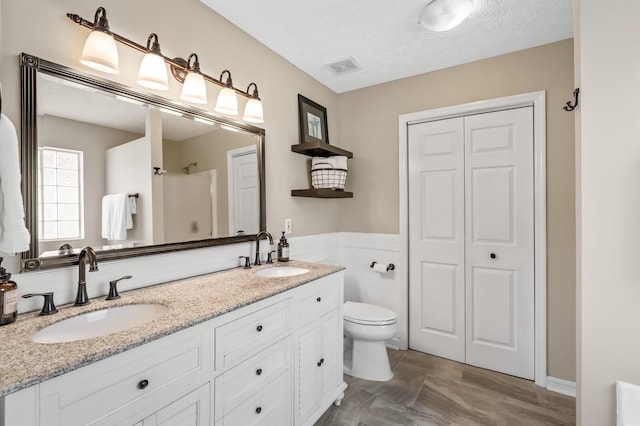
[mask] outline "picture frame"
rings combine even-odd
[[[307,98],[300,94],[298,95],[300,143],[320,142],[329,144],[329,138],[326,108]]]

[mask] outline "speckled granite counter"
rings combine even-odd
[[[239,268],[195,277],[121,293],[122,299],[106,302],[103,297],[91,300],[91,304],[79,307],[69,306],[58,307],[59,313],[41,318],[36,312],[19,315],[17,322],[0,328],[0,357],[2,364],[0,379],[0,397],[151,341],[301,285],[344,269],[338,266],[292,261],[285,266],[297,266],[307,268],[311,272],[296,276],[280,278],[263,278],[253,274],[258,270],[284,264],[265,265],[246,270]],[[32,342],[31,338],[34,333],[49,325],[79,314],[111,307],[142,303],[151,303],[165,305],[170,309],[164,314],[150,322],[106,336],[65,343],[41,344]]]

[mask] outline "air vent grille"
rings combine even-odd
[[[339,75],[359,70],[361,68],[354,59],[350,57],[348,57],[335,62],[328,65],[328,66],[335,74]]]

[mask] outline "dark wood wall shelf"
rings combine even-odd
[[[323,157],[338,156],[345,156],[348,158],[353,158],[353,153],[351,152],[323,142],[307,142],[291,146],[291,151],[297,153],[309,156]],[[341,191],[329,189],[302,189],[298,190],[291,190],[291,196],[301,197],[322,198],[353,198],[353,193],[351,192]]]
[[[310,156],[326,157],[333,156],[345,156],[348,158],[353,158],[353,153],[351,152],[323,142],[307,142],[304,143],[293,145],[291,147],[292,152]]]
[[[321,198],[353,198],[353,192],[340,191],[329,189],[305,189],[303,190],[292,190],[291,193],[292,196],[304,197]]]

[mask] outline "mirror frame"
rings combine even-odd
[[[260,230],[266,230],[265,157],[264,153],[265,135],[264,129],[233,120],[214,115],[206,111],[175,103],[169,99],[147,93],[140,92],[130,87],[99,77],[82,73],[74,69],[48,61],[32,55],[20,53],[20,70],[21,154],[22,190],[25,206],[25,221],[30,233],[30,249],[21,255],[21,272],[25,272],[65,267],[78,264],[78,255],[72,254],[39,258],[39,251],[37,215],[37,169],[38,147],[37,104],[37,74],[41,73],[67,80],[113,94],[130,98],[151,105],[174,110],[186,115],[200,117],[254,134],[257,138],[258,171],[260,184],[259,200],[260,210]],[[256,234],[225,237],[174,243],[168,243],[96,252],[99,261],[105,261],[231,244],[255,240]]]

